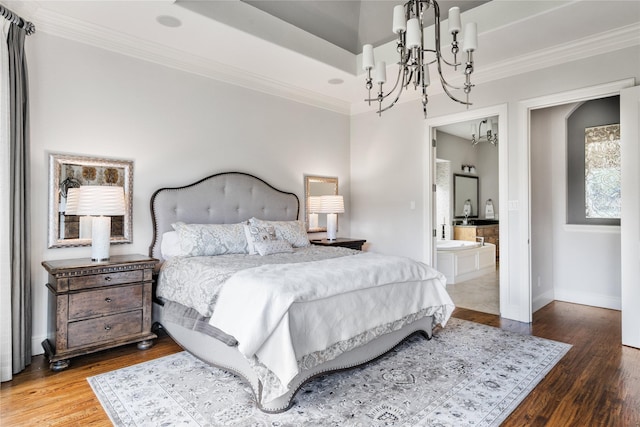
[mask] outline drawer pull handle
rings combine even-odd
[[[105,279],[105,281],[111,281],[112,280],[110,276],[106,276]]]
[[[109,303],[112,302],[112,299],[108,297],[106,299],[105,297],[105,302]]]
[[[109,325],[105,325],[104,329],[107,331],[111,330],[111,326]]]

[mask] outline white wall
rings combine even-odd
[[[43,352],[39,344],[46,335],[47,304],[46,273],[40,264],[44,260],[89,257],[90,248],[67,248],[47,249],[48,153],[52,152],[134,160],[133,201],[133,244],[112,246],[112,254],[131,253],[147,254],[152,232],[150,221],[149,200],[154,190],[166,186],[184,185],[211,174],[226,171],[242,171],[256,175],[280,189],[296,193],[303,202],[303,174],[334,176],[339,178],[339,192],[345,196],[346,213],[340,217],[340,235],[349,235],[350,192],[349,169],[349,117],[143,61],[39,32],[27,39],[31,107],[32,267],[34,304],[33,333],[33,349],[35,354]]]
[[[556,229],[554,225],[555,221],[562,221],[562,217],[557,217],[558,209],[554,209],[557,202],[562,203],[563,198],[566,194],[566,167],[566,154],[566,116],[577,105],[573,103],[566,105],[535,110],[531,114],[531,139],[530,143],[531,161],[531,176],[535,177],[531,186],[531,266],[532,288],[532,310],[535,311],[554,300],[554,275],[555,257],[554,248]]]
[[[451,164],[451,173],[464,173],[461,169],[461,165],[474,165],[476,168],[476,174],[479,179],[479,194],[478,205],[476,208],[480,218],[485,218],[485,204],[488,199],[492,199],[494,207],[494,211],[497,217],[499,209],[498,152],[498,147],[486,142],[482,142],[475,146],[472,145],[470,139],[466,139],[438,131],[437,134],[437,142],[436,155],[438,159],[450,160]]]
[[[432,222],[428,217],[431,209],[424,198],[423,183],[419,178],[427,174],[424,152],[427,142],[419,102],[409,102],[395,106],[379,118],[373,111],[354,116],[351,122],[351,189],[356,207],[352,213],[352,233],[367,238],[378,252],[400,253],[423,260],[425,232],[424,224]],[[519,101],[632,77],[640,82],[640,47],[636,46],[488,83],[478,83],[471,93],[474,109],[492,106],[504,103],[508,104],[508,133],[500,136],[500,144],[508,144],[508,200],[501,200],[501,204],[512,202],[508,214],[508,230],[501,230],[501,248],[508,251],[509,267],[507,277],[501,277],[501,284],[508,288],[504,304],[501,297],[501,311],[506,307],[522,308],[530,303],[530,292],[516,286],[529,275],[526,267],[529,257],[527,242],[522,230],[528,230],[528,202],[526,190],[528,178],[527,163],[528,141],[520,139],[521,126],[517,112]],[[429,116],[438,117],[462,112],[464,108],[441,95],[429,98]],[[528,310],[506,316],[526,321]],[[407,209],[409,200],[416,200],[418,208],[414,212]],[[395,190],[392,194],[383,195],[382,188]]]

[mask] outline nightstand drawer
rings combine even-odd
[[[69,295],[69,311],[68,318],[72,320],[125,311],[141,308],[143,304],[143,284],[121,287],[110,288],[72,294]]]
[[[141,281],[144,279],[144,270],[134,270],[130,271],[119,272],[73,277],[69,278],[69,290],[78,290],[120,284],[131,283]]]
[[[68,347],[70,348],[89,345],[106,341],[114,340],[125,336],[138,334],[142,332],[142,310],[135,311],[113,315],[71,323],[68,324]]]

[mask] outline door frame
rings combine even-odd
[[[425,193],[423,199],[425,201],[424,212],[429,214],[424,216],[424,245],[425,262],[437,268],[436,238],[438,225],[435,212],[436,206],[435,182],[436,166],[436,148],[431,145],[436,136],[436,129],[441,126],[473,120],[478,120],[493,116],[498,116],[498,155],[499,171],[498,175],[499,185],[499,205],[498,209],[500,248],[500,262],[499,266],[500,288],[500,310],[502,314],[503,300],[510,286],[508,281],[509,255],[509,237],[507,233],[509,220],[507,208],[508,192],[508,148],[509,144],[508,131],[508,104],[501,104],[493,106],[470,110],[460,113],[426,119],[425,152],[426,154],[424,183]]]
[[[520,206],[521,210],[526,213],[527,221],[522,221],[516,237],[518,244],[517,253],[521,258],[521,264],[522,268],[513,284],[511,291],[526,298],[520,298],[517,318],[509,317],[519,321],[532,322],[531,291],[532,278],[531,273],[530,227],[531,209],[531,157],[530,152],[531,148],[530,141],[531,111],[538,109],[577,102],[581,102],[620,94],[623,89],[635,86],[635,78],[630,78],[603,84],[520,101],[517,106],[517,123],[516,127],[518,135],[516,142],[518,146],[516,152],[515,167],[526,173],[527,179],[521,180],[517,193],[520,200],[525,206]]]
[[[637,120],[640,115],[640,86],[620,90],[621,122],[621,161],[622,183],[621,191],[624,196],[622,200],[621,225],[621,290],[622,320],[622,344],[633,347],[640,348],[640,312],[637,307],[640,302],[640,286],[638,286],[638,278],[640,274],[640,224],[638,217],[640,210],[640,173],[638,169],[640,162],[640,125]]]

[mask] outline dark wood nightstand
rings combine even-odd
[[[153,345],[153,339],[158,337],[151,332],[152,300],[152,272],[158,260],[142,255],[117,255],[104,262],[92,262],[89,258],[47,261],[41,263],[49,274],[47,286],[49,290],[49,313],[50,335],[42,344],[53,371],[59,371],[68,367],[70,358],[138,341],[138,349],[147,349]]]
[[[311,243],[315,245],[326,246],[335,246],[344,247],[357,250],[362,250],[362,246],[367,241],[363,239],[341,238],[337,238],[334,240],[322,239],[310,240]]]

